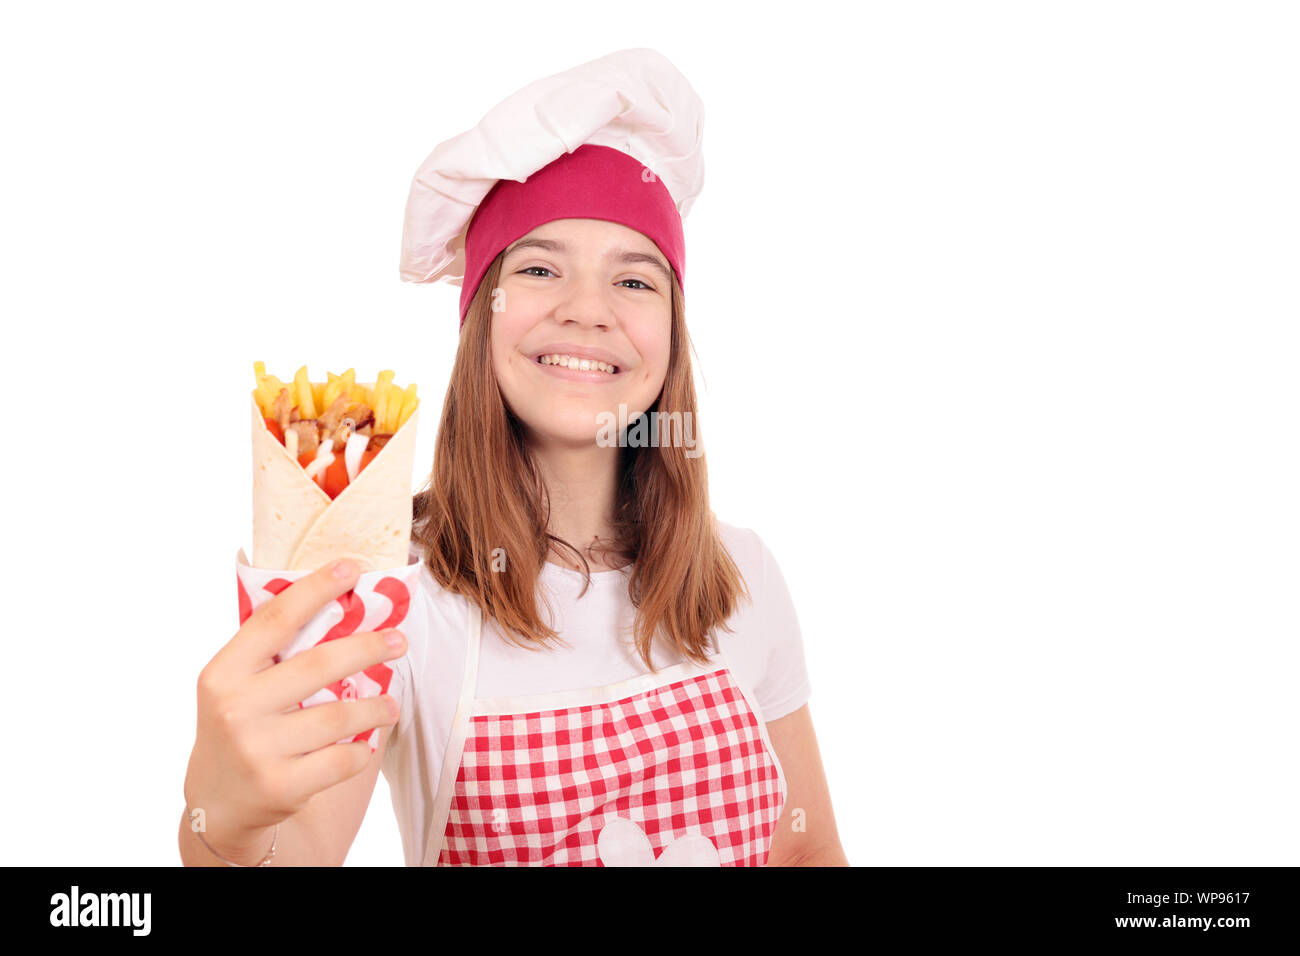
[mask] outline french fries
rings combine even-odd
[[[297,420],[315,419],[329,409],[340,396],[346,396],[351,402],[367,405],[375,415],[374,434],[393,434],[409,419],[418,405],[416,386],[412,384],[403,388],[392,383],[395,373],[391,370],[384,370],[379,373],[372,389],[356,384],[354,369],[349,369],[340,375],[328,372],[326,382],[311,382],[306,365],[300,367],[290,382],[286,383],[267,373],[263,362],[255,361],[254,368],[256,386],[254,394],[264,417],[276,418],[275,404],[282,392],[286,393],[288,405]]]
[[[418,399],[416,393],[416,385],[413,383],[408,386],[403,394],[397,421],[394,431],[406,422],[415,409],[418,404]]]
[[[374,389],[374,402],[372,406],[376,421],[376,427],[383,433],[390,432],[391,418],[389,407],[391,399],[392,381],[395,373],[391,370],[384,370],[379,373]]]
[[[303,419],[316,419],[317,413],[311,383],[309,382],[307,369],[305,365],[297,371],[294,380],[296,404]]]

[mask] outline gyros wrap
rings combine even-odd
[[[241,549],[236,562],[240,625],[293,581],[341,557],[355,558],[362,570],[353,588],[322,609],[272,658],[276,664],[325,642],[363,632],[409,627],[421,564],[408,558],[411,517],[411,480],[418,412],[415,387],[395,388],[390,371],[381,372],[374,386],[354,384],[352,370],[325,383],[309,383],[305,366],[288,385],[267,374],[260,362],[255,364],[258,386],[251,401],[253,452],[253,559],[250,565]],[[391,693],[392,661],[376,664],[334,682],[299,702],[300,708]],[[378,746],[373,728],[337,742],[366,741],[373,752]]]
[[[392,372],[383,372],[374,385],[354,385],[350,371],[323,384],[307,383],[304,367],[288,386],[263,373],[258,362],[259,385],[250,404],[253,450],[253,567],[309,571],[341,557],[357,559],[363,571],[405,567],[408,558],[411,523],[411,483],[418,418],[418,402],[413,385],[404,390],[391,385]]]

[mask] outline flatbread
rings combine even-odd
[[[408,562],[412,513],[411,482],[419,408],[334,501],[316,484],[267,427],[255,397],[251,400],[253,467],[253,567],[284,570],[314,570],[338,558],[351,557],[359,562],[362,571],[404,567]]]

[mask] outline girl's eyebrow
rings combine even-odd
[[[661,276],[665,283],[671,283],[671,274],[666,264],[659,257],[646,253],[614,248],[605,258],[624,263],[645,263],[654,268]],[[564,253],[569,251],[567,245],[561,241],[536,238],[526,238],[518,241],[507,250],[506,258],[521,250],[529,248],[535,248],[554,253]]]

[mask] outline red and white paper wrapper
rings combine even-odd
[[[408,617],[421,567],[419,560],[414,557],[406,567],[361,573],[355,586],[319,612],[274,659],[277,663],[325,642],[354,634],[401,627]],[[281,571],[251,567],[242,548],[237,555],[237,577],[240,626],[258,608],[298,579],[309,574],[310,570]],[[378,663],[333,683],[298,703],[300,708],[341,700],[352,700],[374,697],[387,693],[392,677],[391,661]],[[373,728],[336,742],[367,741],[372,752],[376,750],[376,736]]]

